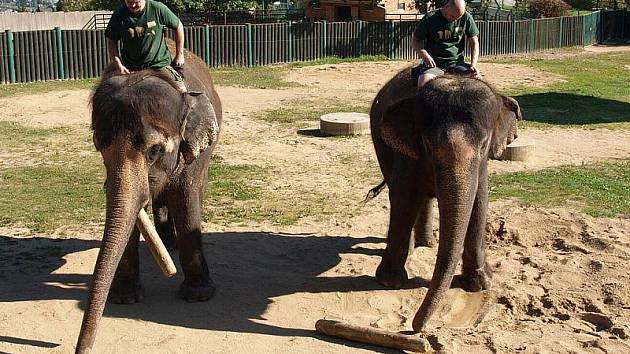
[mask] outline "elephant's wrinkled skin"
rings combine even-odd
[[[447,76],[436,78],[417,91],[409,78],[409,69],[405,69],[386,84],[376,96],[371,109],[371,129],[373,142],[385,183],[388,187],[391,208],[386,248],[376,272],[377,281],[387,287],[400,287],[407,279],[405,264],[411,245],[429,245],[433,243],[431,219],[433,198],[437,198],[439,207],[440,232],[437,259],[427,294],[413,321],[413,329],[421,332],[451,283],[460,257],[463,251],[462,285],[466,290],[475,291],[490,288],[491,271],[485,260],[485,230],[488,195],[487,158],[500,156],[508,143],[516,137],[516,121],[522,117],[516,100],[498,94],[484,82],[478,79]],[[412,228],[415,236],[411,240]]]
[[[199,58],[187,54],[187,63],[184,72],[188,89],[188,93],[181,93],[170,75],[147,70],[126,75],[116,75],[112,66],[107,69],[100,84],[95,88],[91,98],[93,139],[97,149],[101,152],[106,169],[106,216],[103,240],[96,265],[76,352],[88,352],[94,341],[97,325],[102,315],[107,295],[114,303],[131,303],[142,300],[143,290],[140,283],[138,254],[139,232],[135,225],[138,212],[151,201],[157,230],[166,244],[172,246],[176,243],[185,279],[179,288],[179,296],[188,301],[206,301],[214,294],[214,288],[202,249],[201,238],[201,205],[208,178],[208,168],[217,140],[222,111],[221,104],[206,66]]]

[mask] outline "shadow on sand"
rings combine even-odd
[[[329,293],[388,289],[377,284],[371,276],[358,276],[326,277],[320,275],[338,265],[341,259],[340,254],[352,253],[373,256],[380,254],[380,250],[360,246],[364,244],[382,243],[384,239],[376,237],[320,236],[309,234],[295,234],[256,232],[226,232],[205,234],[203,238],[204,250],[217,291],[211,301],[199,303],[186,303],[177,297],[177,289],[183,278],[181,272],[172,279],[165,279],[145,246],[141,247],[141,273],[147,296],[143,303],[132,305],[107,305],[104,316],[136,319],[189,328],[288,336],[312,337],[336,343],[383,352],[383,348],[349,342],[322,336],[311,330],[284,328],[264,323],[263,315],[273,298],[296,293]],[[15,238],[0,235],[0,281],[11,286],[0,289],[0,302],[64,299],[79,300],[83,309],[87,295],[85,288],[91,280],[91,274],[53,274],[66,263],[64,257],[68,254],[99,247],[101,241],[73,239],[58,240],[47,238]],[[429,281],[419,278],[408,281],[407,288],[427,287]],[[177,265],[177,252],[171,252]]]

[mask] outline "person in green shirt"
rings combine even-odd
[[[124,0],[124,4],[114,11],[107,26],[105,33],[109,53],[120,74],[127,74],[131,72],[149,68],[159,70],[165,70],[172,76],[184,92],[183,79],[173,67],[182,68],[184,64],[184,31],[182,23],[175,14],[159,1],[149,0]],[[173,60],[164,40],[164,26],[175,29],[176,54]],[[118,47],[118,41],[122,42],[121,51]]]
[[[478,29],[470,13],[466,12],[466,5],[464,0],[449,0],[445,5],[436,10],[430,12],[425,15],[417,26],[412,36],[411,46],[421,57],[422,63],[414,73],[418,75],[417,84],[419,88],[433,78],[448,73],[467,75],[482,78],[477,66],[479,56]],[[471,51],[471,64],[464,63],[465,36],[467,38]],[[425,41],[424,48],[420,41]]]

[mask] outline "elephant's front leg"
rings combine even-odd
[[[201,235],[201,202],[200,193],[191,191],[174,193],[169,196],[169,211],[173,214],[177,236],[177,243],[179,251],[180,262],[182,266],[185,278],[180,287],[179,292],[179,296],[183,299],[190,302],[199,301],[207,301],[214,295],[215,287],[209,275],[208,266],[205,259],[202,248]]]
[[[482,174],[480,172],[477,192],[473,206],[470,221],[468,225],[465,241],[463,255],[463,272],[461,281],[462,287],[466,290],[474,292],[491,288],[492,271],[486,261],[485,242],[486,220],[488,201],[488,186],[487,166],[481,166]]]
[[[411,232],[418,213],[418,195],[414,188],[402,183],[398,183],[390,186],[390,206],[391,206],[389,227],[387,235],[387,244],[381,262],[376,271],[376,280],[381,284],[387,287],[400,288],[408,278],[405,268],[406,261],[409,253],[410,245]]]
[[[137,227],[135,227],[131,235],[115,274],[113,282],[108,297],[111,302],[119,304],[129,304],[142,301],[144,297],[144,290],[141,284],[139,276],[139,256],[138,251],[139,237],[140,233]]]

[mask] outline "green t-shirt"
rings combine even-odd
[[[442,68],[446,66],[464,61],[463,53],[465,47],[464,34],[469,37],[477,36],[479,32],[472,16],[467,12],[459,19],[449,23],[438,8],[426,14],[417,26],[414,32],[415,38],[419,40],[425,40],[425,50],[432,56],[435,61],[437,66]]]
[[[170,64],[171,56],[166,46],[163,34],[163,25],[176,30],[180,22],[178,18],[161,2],[150,0],[146,0],[145,8],[141,14],[133,15],[124,4],[114,11],[105,31],[105,36],[110,39],[122,42],[121,53],[122,64],[132,71],[145,68],[160,68]]]

